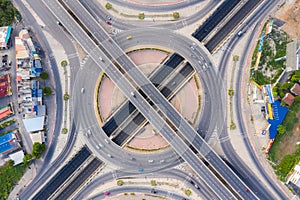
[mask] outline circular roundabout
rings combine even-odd
[[[130,142],[124,149],[118,145],[108,136],[102,128],[103,124],[111,117],[112,113],[120,108],[120,105],[127,101],[109,79],[91,59],[87,59],[85,65],[81,67],[75,82],[74,93],[77,96],[73,100],[74,107],[80,108],[74,112],[74,117],[75,123],[80,124],[78,131],[78,135],[101,160],[111,164],[113,168],[133,173],[149,173],[159,171],[173,167],[182,162],[181,156],[177,154],[150,124],[146,124]],[[216,125],[220,120],[224,121],[224,116],[219,116],[216,111],[222,109],[221,103],[209,100],[212,99],[221,98],[220,91],[214,89],[219,83],[219,77],[217,77],[209,53],[202,45],[193,40],[168,30],[159,28],[144,28],[122,32],[113,38],[125,52],[129,52],[128,56],[134,61],[135,60],[145,74],[150,74],[158,68],[167,55],[175,52],[184,58],[185,62],[190,63],[196,73],[172,99],[171,102],[176,109],[189,121],[188,117],[191,117],[192,124],[199,132],[199,134],[203,134],[199,127],[205,131],[205,135],[210,135],[216,130]],[[154,57],[144,56],[151,50],[161,51]],[[135,146],[137,140],[142,140],[146,141],[146,146],[139,147]],[[206,67],[200,66],[199,61],[206,62]],[[194,97],[189,94],[195,92]],[[161,143],[162,144],[158,144],[157,139],[158,138]],[[104,90],[109,85],[110,89]],[[192,105],[196,105],[195,109]],[[199,101],[198,96],[201,97]]]

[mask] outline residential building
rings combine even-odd
[[[11,26],[6,26],[4,27],[0,27],[0,49],[8,49],[10,45],[9,46],[11,36],[12,28]]]
[[[17,135],[17,132],[11,132],[1,136],[0,137],[0,154],[3,155],[7,155],[9,153],[21,148],[21,147],[19,143],[19,139]]]
[[[14,114],[12,106],[12,103],[11,103],[7,106],[5,106],[0,108],[0,121],[7,119],[9,117]]]
[[[289,106],[291,106],[293,103],[295,98],[292,94],[288,93],[286,93],[286,94],[282,100],[284,102]]]
[[[10,96],[12,95],[11,84],[10,75],[8,74],[6,75],[0,76],[0,97]]]
[[[294,84],[294,85],[290,90],[292,93],[298,96],[300,96],[300,85],[297,83]]]
[[[42,90],[37,79],[42,71],[42,63],[40,58],[36,51],[34,44],[29,34],[28,30],[22,29],[19,34],[19,36],[15,38],[16,44],[16,60],[17,66],[16,70],[17,78],[18,100],[18,111],[23,117],[23,123],[27,132],[29,133],[33,143],[37,142],[44,143],[44,126],[46,115],[46,107],[47,106],[43,105]]]
[[[35,142],[39,142],[42,143],[45,141],[44,138],[44,128],[45,116],[41,116],[39,117],[35,117],[31,118],[23,119],[23,123],[27,132],[29,132],[33,143]]]
[[[23,150],[19,150],[21,151],[18,151],[14,153],[9,154],[9,158],[14,161],[14,166],[18,165],[19,164],[23,163],[24,154]]]

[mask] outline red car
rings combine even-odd
[[[111,22],[108,20],[106,20],[106,24],[111,25]]]
[[[109,190],[108,192],[107,190],[104,194],[105,196],[109,196],[110,194]]]

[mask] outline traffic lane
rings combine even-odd
[[[100,185],[108,183],[113,181],[117,179],[125,179],[128,177],[140,178],[144,178],[146,176],[144,175],[139,175],[125,172],[121,171],[112,171],[99,176],[95,178],[85,187],[77,193],[74,197],[75,200],[84,199],[93,191]],[[169,169],[162,172],[158,172],[157,174],[148,174],[146,175],[149,179],[150,177],[154,179],[157,177],[169,178],[173,178],[180,181],[184,182],[188,181],[186,180],[192,176],[183,171],[175,169],[169,170],[171,169]],[[195,191],[199,196],[204,198],[205,199],[219,199],[214,194],[214,193],[207,188],[204,182],[200,182],[195,180],[196,179],[191,178],[192,180],[200,186],[200,190],[195,190]]]
[[[102,161],[97,158],[95,158],[75,177],[64,189],[63,187],[63,191],[59,191],[61,192],[56,196],[56,199],[67,199],[71,196],[72,196],[75,191],[83,184],[84,184],[84,181],[88,179],[103,163]]]
[[[83,147],[71,160],[71,161],[62,167],[50,180],[33,198],[33,200],[43,199],[47,199],[64,183],[66,179],[70,176],[79,168],[81,164],[85,162],[91,155],[90,151],[85,147]]]
[[[151,192],[153,188],[149,187],[139,186],[124,186],[120,187],[111,188],[109,191],[109,196],[112,196],[127,192],[133,192],[138,193],[151,194]],[[157,188],[153,191],[155,191],[155,194],[152,195],[159,196],[164,196],[168,198],[176,199],[180,200],[185,199],[190,199],[186,197],[173,192],[170,192],[166,190],[158,189]],[[108,191],[104,191],[92,196],[90,199],[96,199],[105,197],[107,195],[103,195]]]
[[[230,1],[224,1],[210,17],[192,34],[197,40],[202,41],[218,24],[230,13],[232,9],[234,9],[236,5],[237,5],[242,1],[240,0],[234,0]]]
[[[234,15],[215,35],[205,44],[209,51],[212,51],[219,43],[223,41],[230,32],[232,32],[239,23],[244,20],[244,19],[250,12],[252,10],[263,0],[250,0],[252,1],[247,1]]]
[[[151,27],[160,27],[167,28],[172,30],[177,29],[179,29],[191,24],[195,23],[199,21],[215,8],[220,2],[220,0],[213,0],[215,1],[210,1],[203,7],[195,13],[192,15],[184,19],[175,21],[176,22],[160,23],[148,23],[144,21],[132,21],[132,23],[128,24],[127,22],[123,22],[123,20],[115,17],[112,20],[112,26],[118,29],[125,30],[136,28],[144,26]],[[104,22],[109,14],[104,8],[95,2],[93,1],[88,1],[80,0],[80,2],[91,14],[98,21],[102,20]],[[137,22],[142,22],[140,23],[135,23]],[[134,23],[136,24],[131,24]]]

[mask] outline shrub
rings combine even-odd
[[[190,191],[192,190],[186,189],[185,192],[186,195],[189,196],[190,196],[192,192]]]
[[[49,76],[47,72],[41,72],[40,74],[40,78],[44,80],[48,79],[48,75]]]
[[[43,94],[44,96],[48,96],[52,94],[52,91],[50,87],[45,87],[43,90]]]
[[[282,125],[279,125],[277,128],[278,134],[283,135],[286,131],[286,127]]]
[[[117,180],[117,185],[119,186],[121,186],[125,183],[121,180]]]
[[[63,134],[67,134],[68,133],[68,129],[67,128],[63,128],[62,131]]]
[[[231,98],[234,94],[234,91],[231,87],[228,91],[228,94]]]
[[[23,159],[24,164],[26,164],[33,158],[31,154],[26,154]]]
[[[112,8],[112,5],[110,3],[106,3],[105,8],[108,10]]]
[[[174,19],[178,19],[180,16],[178,12],[173,12],[173,17]]]
[[[65,101],[69,100],[70,97],[68,93],[65,93],[64,95],[64,99]]]
[[[139,13],[138,18],[140,19],[144,19],[145,18],[145,14],[143,13]]]
[[[155,180],[151,180],[150,182],[151,186],[156,186],[157,184]]]
[[[43,153],[46,149],[46,145],[44,144],[38,143],[40,142],[35,142],[33,145],[32,156],[33,156],[38,159],[42,156]]]
[[[66,67],[68,64],[69,63],[65,60],[63,60],[62,62],[61,60],[61,65],[62,67]]]

